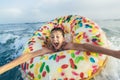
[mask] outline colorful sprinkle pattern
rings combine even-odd
[[[98,73],[99,68],[103,66],[103,64],[105,61],[107,56],[103,55],[99,53],[87,52],[71,50],[69,50],[65,51],[58,52],[51,54],[47,54],[43,56],[39,56],[31,59],[31,60],[21,65],[22,71],[33,80],[74,80],[83,79],[87,79],[94,75],[97,71]],[[70,34],[73,38],[72,41],[78,43],[91,43],[97,45],[104,46],[106,42],[106,40],[105,36],[102,32],[102,31],[97,24],[87,18],[80,16],[74,15],[76,16],[68,15],[70,16],[66,16],[58,18],[57,18],[54,20],[45,24],[41,27],[34,33],[32,38],[30,38],[25,47],[24,51],[25,53],[34,51],[43,48],[41,47],[46,45],[44,45],[44,41],[47,37],[49,39],[50,32],[52,28],[56,27],[60,27],[64,30],[66,34]],[[67,39],[67,36],[66,37]]]

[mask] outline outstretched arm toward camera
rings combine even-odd
[[[22,55],[16,59],[12,61],[11,62],[4,65],[5,66],[0,67],[0,74],[1,74],[19,65],[29,60],[34,57],[39,56],[41,56],[47,53],[52,53],[52,51],[46,48],[41,49],[43,50],[38,50],[30,53],[26,53]]]
[[[120,51],[108,49],[103,47],[91,44],[83,43],[85,44],[71,43],[67,43],[64,48],[65,49],[71,49],[76,50],[87,51],[96,52],[104,54],[115,57],[120,59]]]

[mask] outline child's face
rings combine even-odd
[[[62,34],[62,32],[58,31],[53,31],[52,33],[51,31],[50,39],[52,44],[56,50],[60,49],[65,39],[64,38]]]

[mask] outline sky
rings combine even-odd
[[[120,0],[0,0],[0,24],[15,23],[35,22],[41,22],[48,21],[60,16],[71,15],[78,15],[87,17],[94,20],[97,19],[120,19]]]

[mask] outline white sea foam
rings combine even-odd
[[[120,50],[120,37],[113,36],[115,37],[111,37],[110,40],[111,41],[110,45],[111,49]]]
[[[6,43],[9,39],[15,38],[18,38],[19,36],[11,34],[1,34],[0,37],[0,43],[4,43],[2,44]]]
[[[109,57],[109,58],[105,67],[101,72],[100,74],[95,77],[95,80],[120,80],[120,73],[119,75],[120,69],[120,60],[116,58],[112,57]]]

